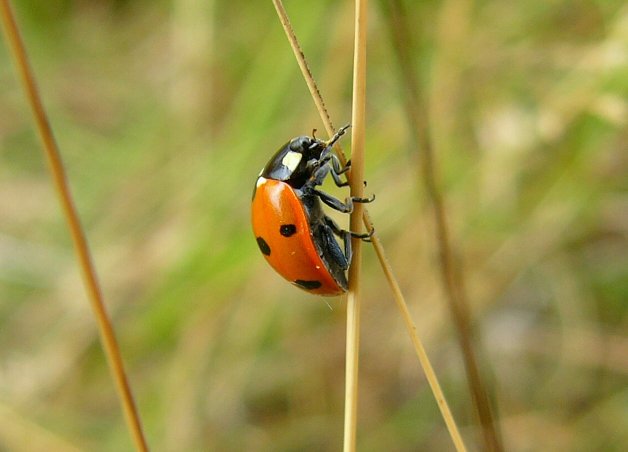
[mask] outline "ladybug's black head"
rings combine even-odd
[[[326,148],[326,143],[309,136],[299,136],[284,144],[269,161],[260,174],[260,176],[270,179],[285,181],[296,188],[300,188],[310,177],[313,166],[312,162],[319,159],[322,151]]]
[[[301,136],[294,138],[282,146],[269,161],[260,174],[260,177],[283,181],[296,188],[301,188],[312,175],[312,172],[317,168],[316,162],[320,159],[323,152],[334,144],[349,126],[345,126],[340,129],[329,142],[319,140],[314,137],[305,136]]]
[[[324,142],[320,141],[315,138],[307,136],[302,136],[294,138],[290,141],[289,145],[290,151],[300,153],[306,161],[313,158],[318,159],[322,151],[326,146]]]

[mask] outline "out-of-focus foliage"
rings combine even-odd
[[[13,2],[87,232],[150,443],[155,450],[339,450],[342,440],[344,349],[344,305],[341,299],[315,299],[284,282],[264,263],[249,229],[249,205],[253,179],[272,152],[287,139],[322,127],[270,1],[19,1]],[[628,308],[628,8],[620,0],[531,0],[523,2],[447,0],[405,3],[418,45],[416,60],[428,100],[433,138],[453,239],[464,261],[475,326],[484,344],[506,446],[510,450],[624,450],[627,444]],[[131,445],[100,346],[71,247],[24,98],[4,44],[0,48],[0,450],[130,450]],[[464,373],[440,286],[430,208],[419,178],[418,160],[403,109],[404,91],[378,2],[371,2],[368,83],[367,189],[378,194],[370,210],[456,416],[470,445],[477,442]],[[364,251],[359,447],[363,451],[447,450],[451,444],[371,249]],[[330,2],[287,2],[287,8],[336,126],[349,121],[352,55],[352,4]]]

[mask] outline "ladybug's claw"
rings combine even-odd
[[[375,228],[373,227],[372,227],[368,234],[368,237],[363,239],[363,241],[371,243],[372,241],[371,239],[375,232]]]
[[[368,233],[360,233],[350,232],[351,236],[354,238],[358,238],[365,242],[372,242],[371,238],[375,232],[374,226]]]
[[[369,203],[374,201],[376,196],[374,195],[376,194],[372,194],[371,197],[367,198],[357,197],[353,197],[352,200],[353,202],[364,203]]]

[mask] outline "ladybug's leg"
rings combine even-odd
[[[350,231],[342,230],[333,219],[327,216],[324,216],[325,223],[336,235],[342,239],[344,246],[344,255],[347,261],[350,262],[352,256],[351,233]]]
[[[374,233],[374,229],[373,229],[367,233],[359,233],[351,231],[347,231],[340,228],[337,224],[332,218],[325,215],[324,217],[324,221],[332,230],[335,234],[342,238],[343,238],[344,234],[348,234],[348,236],[361,239],[366,242],[370,242],[371,237]]]
[[[336,264],[343,270],[347,270],[350,262],[346,255],[346,241],[345,244],[345,254],[334,237],[334,229],[330,225],[325,222],[320,225],[319,230],[319,236],[322,240],[326,257],[333,259]]]
[[[330,159],[331,169],[330,173],[335,183],[338,187],[343,187],[349,185],[348,177],[343,181],[340,176],[348,171],[351,167],[351,163],[349,160],[343,168],[341,164],[336,155],[330,154]]]
[[[350,159],[343,168],[339,159],[335,154],[331,153],[331,147],[328,146],[323,150],[319,159],[312,164],[317,168],[313,170],[312,179],[314,185],[321,185],[328,173],[330,173],[336,185],[342,187],[349,185],[348,179],[342,180],[339,176],[347,172],[351,167]]]
[[[332,169],[332,167],[327,164],[330,158],[331,158],[331,154],[328,154],[324,159],[318,160],[313,160],[313,170],[312,175],[308,181],[307,184],[313,187],[318,185],[322,185],[323,182]]]
[[[312,187],[322,185],[328,174],[331,174],[332,177],[337,186],[341,187],[349,184],[348,180],[344,181],[340,178],[340,174],[344,173],[343,169],[340,169],[340,164],[337,157],[335,155],[327,153],[320,159],[314,162],[314,169],[311,177],[308,182]],[[340,171],[340,173],[336,171],[337,167]]]
[[[342,174],[346,172],[351,169],[351,161],[349,158],[343,168],[340,162],[340,161],[337,156],[334,156],[337,162],[338,168],[334,167],[336,174]]]
[[[353,210],[353,202],[365,203],[369,203],[376,199],[374,195],[369,198],[351,197],[347,197],[344,203],[338,199],[322,191],[315,188],[310,188],[311,192],[315,195],[319,197],[322,202],[334,209],[344,213],[351,213]]]
[[[327,216],[324,216],[324,220],[326,225],[339,237],[343,240],[344,248],[344,255],[349,263],[351,261],[352,253],[352,249],[351,238],[358,238],[366,242],[370,242],[371,237],[374,233],[374,229],[373,229],[367,233],[358,233],[341,229],[333,219]]]

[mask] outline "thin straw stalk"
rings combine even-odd
[[[128,427],[138,451],[147,451],[148,447],[142,429],[139,414],[135,405],[130,385],[126,376],[122,359],[113,328],[105,307],[101,289],[97,277],[85,234],[80,223],[67,180],[61,156],[39,93],[34,76],[28,61],[27,54],[8,0],[0,0],[0,14],[7,43],[11,51],[17,71],[33,114],[36,125],[56,191],[73,240],[76,255],[83,277],[87,292],[98,326],[101,340],[123,407]]]
[[[388,282],[420,363],[422,367],[457,451],[466,451],[466,448],[445,397],[417,332],[416,326],[410,315],[405,299],[392,269],[385,255],[384,248],[376,232],[371,236],[371,241],[385,276]],[[276,10],[301,71],[328,135],[333,136],[336,132],[326,108],[321,94],[310,70],[307,61],[298,41],[281,0],[273,0]],[[362,208],[362,218],[365,228],[370,231],[375,229],[367,208]],[[340,145],[336,143],[334,147],[343,165],[347,160]]]
[[[453,247],[450,237],[444,200],[438,182],[432,142],[429,131],[429,121],[424,99],[413,64],[412,37],[400,0],[380,0],[391,36],[400,71],[402,86],[405,90],[404,104],[415,143],[419,150],[421,175],[428,198],[432,206],[442,283],[462,353],[468,383],[476,413],[481,425],[485,450],[499,452],[503,450],[502,441],[492,411],[488,389],[480,371],[470,324],[469,304],[464,286],[464,277],[462,268],[456,261]]]
[[[353,254],[348,276],[346,350],[345,393],[344,442],[344,452],[355,452],[357,421],[358,387],[358,367],[360,324],[360,289],[359,285],[361,266],[361,240],[352,238]],[[367,9],[368,0],[356,0],[355,5],[354,46],[352,122],[352,165],[350,181],[351,196],[361,198],[363,194],[365,140],[366,79]],[[357,232],[361,229],[362,203],[355,203],[350,219],[350,230]]]

